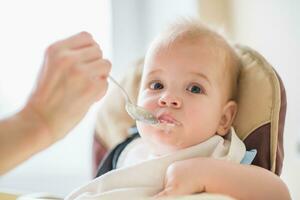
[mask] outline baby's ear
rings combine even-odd
[[[219,125],[218,130],[217,128],[217,133],[222,136],[226,135],[228,132],[229,131],[234,119],[237,112],[237,103],[234,101],[228,101],[224,107],[223,111]]]

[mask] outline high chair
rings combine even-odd
[[[237,45],[236,49],[239,55],[243,65],[239,79],[238,92],[238,112],[233,125],[237,134],[245,143],[247,150],[256,149],[257,154],[252,164],[262,167],[269,170],[278,175],[282,174],[281,173],[284,154],[283,145],[283,136],[286,108],[286,96],[283,84],[279,76],[271,65],[257,52],[249,47]],[[118,88],[112,88],[104,98],[99,110],[94,139],[93,149],[94,157],[94,169],[95,175],[98,166],[105,153],[114,147],[119,143],[128,137],[130,128],[134,126],[135,122],[128,115],[125,110],[125,101]],[[136,101],[142,72],[143,61],[139,61],[135,66],[128,69],[123,76],[121,83],[128,92],[134,102]]]

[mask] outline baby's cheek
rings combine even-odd
[[[156,101],[155,97],[145,96],[141,96],[138,100],[138,105],[146,109],[146,110],[154,112],[157,108],[157,99]]]

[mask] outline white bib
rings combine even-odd
[[[245,154],[246,150],[244,143],[238,138],[233,128],[231,131],[229,140],[225,140],[220,136],[216,135],[202,143],[185,149],[182,149],[171,154],[155,158],[145,160],[132,165],[113,170],[95,179],[89,183],[77,189],[65,198],[67,200],[93,200],[102,199],[109,200],[132,199],[143,199],[154,196],[163,189],[163,185],[165,173],[169,165],[176,161],[194,158],[197,157],[210,157],[225,160],[229,160],[238,163],[242,160]]]

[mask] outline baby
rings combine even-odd
[[[122,179],[122,171],[127,168],[132,169],[142,163],[156,159],[162,163],[168,163],[163,175],[163,189],[153,196],[159,197],[173,195],[187,195],[205,192],[224,194],[239,199],[289,199],[288,193],[282,181],[269,171],[255,166],[239,164],[246,155],[244,145],[236,136],[234,130],[231,126],[237,111],[237,105],[236,101],[239,71],[241,63],[233,48],[228,44],[224,38],[204,25],[194,20],[182,20],[173,24],[153,41],[146,55],[138,99],[138,105],[154,113],[162,125],[153,125],[137,122],[137,128],[141,137],[134,135],[116,147],[104,161],[98,174],[105,176],[101,183],[109,182],[107,168],[117,168],[121,172],[118,176]],[[182,156],[193,154],[197,147],[207,152],[200,156]],[[234,147],[239,152],[231,152]],[[168,161],[164,161],[169,157],[174,156]],[[136,174],[138,172],[140,167],[136,167]],[[150,166],[155,172],[154,165]]]
[[[146,56],[139,95],[138,102],[139,105],[155,113],[161,122],[167,122],[174,125],[169,131],[169,135],[157,127],[137,122],[137,127],[141,136],[153,151],[154,154],[160,155],[168,153],[200,143],[206,140],[216,134],[224,136],[228,133],[234,118],[237,111],[237,105],[235,101],[237,88],[240,63],[238,58],[233,50],[222,37],[200,24],[192,21],[186,21],[181,23],[175,24],[153,42]]]

